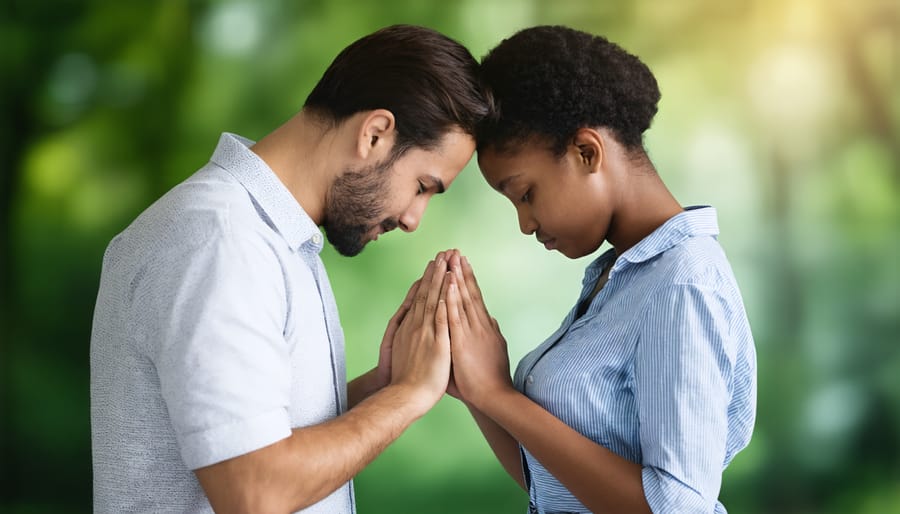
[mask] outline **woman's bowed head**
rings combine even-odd
[[[604,38],[561,27],[537,27],[519,32],[493,49],[482,61],[482,76],[494,95],[495,110],[479,127],[477,134],[478,163],[488,184],[511,201],[517,212],[520,231],[534,236],[547,250],[556,250],[573,259],[593,253],[606,240],[621,254],[682,209],[660,179],[643,146],[642,139],[656,112],[661,93],[649,68],[637,58]]]

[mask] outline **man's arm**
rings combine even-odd
[[[340,417],[318,425],[293,430],[291,436],[270,446],[195,471],[216,513],[231,512],[285,513],[299,510],[319,501],[357,474],[404,431],[411,424],[430,408],[428,397],[418,393],[415,387],[389,386],[382,389]]]
[[[240,513],[292,512],[316,503],[358,473],[417,419],[426,413],[441,397],[446,390],[450,368],[450,354],[446,307],[440,295],[447,264],[440,255],[437,262],[430,262],[421,283],[428,285],[416,291],[414,300],[396,329],[390,358],[392,376],[390,384],[335,419],[315,426],[294,429],[289,437],[270,446],[194,471],[216,512]]]

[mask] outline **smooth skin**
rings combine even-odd
[[[502,466],[520,486],[525,487],[518,444],[523,445],[583,504],[593,512],[651,513],[643,491],[642,466],[624,459],[574,430],[514,388],[511,378],[506,342],[496,321],[489,315],[470,263],[456,252],[452,252],[446,292],[454,378],[449,392],[463,400]],[[620,255],[682,210],[644,155],[628,152],[607,129],[581,128],[562,156],[555,156],[547,147],[531,144],[503,154],[489,150],[479,154],[479,164],[488,183],[514,204],[522,233],[535,236],[548,250],[557,250],[570,258],[578,258],[596,251],[604,241],[609,241]]]
[[[291,513],[316,503],[356,475],[416,420],[425,414],[446,392],[450,370],[449,330],[441,291],[448,264],[443,254],[438,254],[412,288],[387,327],[382,343],[378,366],[348,384],[348,412],[320,425],[294,429],[287,439],[246,454],[194,471],[214,510],[220,513]],[[355,114],[336,127],[323,126],[321,121],[303,110],[251,148],[269,165],[315,223],[322,225],[329,185],[346,170],[368,168],[387,159],[396,139],[396,125],[392,112],[382,109]],[[416,230],[430,198],[445,191],[474,154],[474,139],[458,130],[449,130],[433,150],[411,149],[395,162],[389,173],[389,197],[385,199],[385,216],[394,219],[397,227],[409,232]],[[366,236],[368,241],[375,240],[383,232],[378,220],[373,220],[372,229]]]

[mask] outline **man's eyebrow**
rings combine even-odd
[[[432,182],[432,186],[437,189],[436,194],[440,194],[445,193],[446,189],[445,185],[441,179],[433,175],[427,175],[427,178]]]

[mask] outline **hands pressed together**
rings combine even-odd
[[[447,392],[478,409],[505,390],[512,388],[506,344],[496,321],[487,311],[471,265],[456,249],[438,253],[428,264],[422,277],[413,283],[405,299],[388,324],[381,346],[377,371],[380,383],[409,388],[425,413]]]

